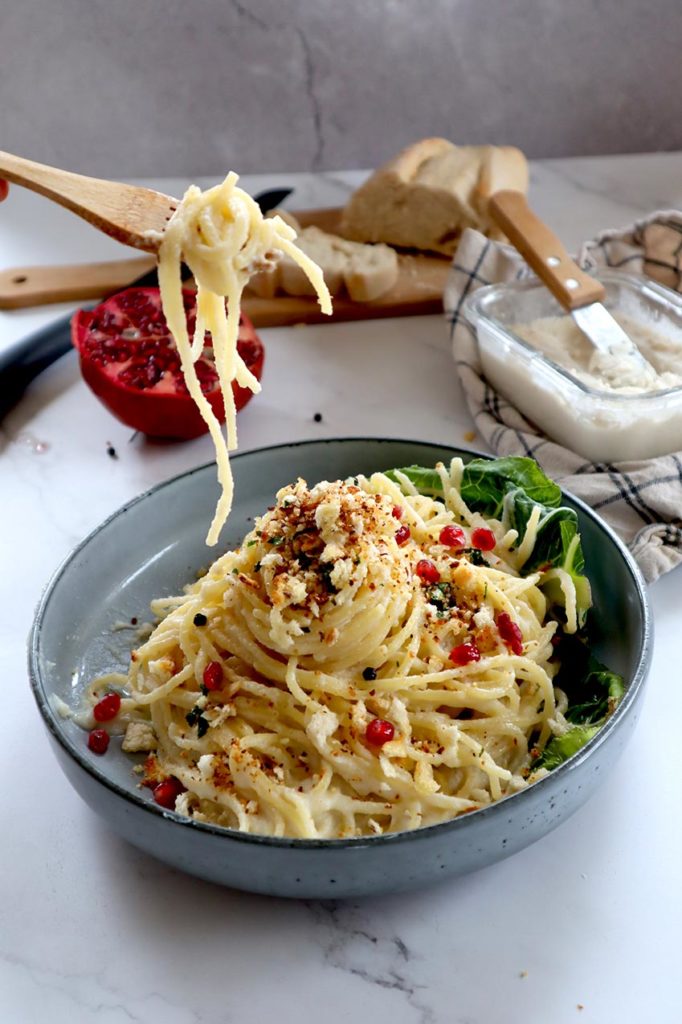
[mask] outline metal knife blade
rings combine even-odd
[[[599,352],[609,355],[618,361],[610,375],[608,372],[608,364],[603,364],[600,369],[605,376],[609,375],[621,386],[644,383],[646,379],[653,382],[656,376],[656,372],[614,317],[601,302],[594,302],[569,311],[574,321]]]
[[[15,405],[30,382],[43,370],[71,350],[70,323],[72,314],[69,313],[26,337],[0,354],[0,420]],[[253,197],[264,215],[281,204],[294,191],[288,188],[264,190]],[[127,287],[158,287],[157,269],[153,269],[130,283]],[[184,282],[193,276],[183,263],[181,273]]]
[[[603,304],[606,292],[602,283],[583,271],[569,255],[556,235],[529,207],[524,193],[504,190],[494,194],[488,202],[488,212],[493,220],[505,233],[511,242],[598,351],[614,358],[601,364],[599,370],[602,375],[620,386],[639,385],[654,381],[656,372]]]

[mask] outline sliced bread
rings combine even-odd
[[[458,147],[443,138],[428,138],[411,145],[374,173],[352,196],[344,210],[341,225],[342,233],[349,238],[365,242],[377,242],[452,255],[462,231],[466,226],[490,231],[486,208],[489,195],[502,187],[527,191],[528,172],[525,157],[514,147],[468,146]]]

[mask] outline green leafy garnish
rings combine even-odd
[[[532,458],[511,456],[493,460],[473,459],[463,467],[460,495],[469,507],[487,517],[500,520],[506,528],[515,529],[522,540],[534,508],[541,509],[536,541],[532,554],[524,567],[524,574],[556,567],[562,568],[571,575],[576,589],[578,621],[582,625],[591,602],[589,582],[584,574],[584,559],[580,542],[577,514],[574,510],[561,505],[561,491],[558,485],[548,478]],[[403,473],[420,493],[436,497],[444,495],[441,480],[436,470],[410,465],[397,471],[391,469],[385,474],[397,484],[396,472]],[[550,602],[565,607],[565,599],[556,579],[550,579],[542,586]]]
[[[561,502],[561,491],[558,485],[548,478],[533,459],[524,457],[506,457],[494,460],[474,459],[465,465],[462,476],[461,491],[462,497],[466,503],[484,515],[504,521],[505,506],[509,503],[508,495],[519,491],[533,503],[557,509]]]
[[[591,653],[585,637],[573,636],[562,636],[558,651],[562,667],[553,682],[566,693],[569,703],[565,716],[568,721],[577,724],[593,724],[602,723],[612,712],[624,695],[624,683],[622,677],[609,669]]]
[[[535,759],[532,765],[532,769],[544,768],[550,771],[554,769],[576,753],[592,739],[600,729],[601,725],[575,725],[561,736],[555,736],[546,746],[539,757]]]
[[[567,732],[550,740],[540,755],[533,761],[532,768],[554,769],[578,751],[598,733],[622,699],[625,690],[623,678],[609,669],[592,654],[587,644],[586,637],[572,636],[562,636],[559,648],[561,667],[553,682],[566,693],[569,703],[564,717],[573,724]]]

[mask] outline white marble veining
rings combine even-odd
[[[682,906],[679,851],[682,841],[675,768],[680,769],[678,725],[669,705],[682,607],[679,571],[657,582],[651,591],[657,632],[655,661],[641,722],[619,768],[587,806],[545,839],[515,857],[463,879],[412,894],[343,903],[287,902],[224,890],[172,871],[119,840],[81,802],[56,767],[25,679],[25,639],[41,587],[72,545],[127,498],[212,455],[206,438],[181,446],[145,443],[111,418],[82,383],[71,354],[42,375],[2,425],[0,436],[0,677],[5,695],[0,723],[3,829],[0,845],[0,1022],[6,1024],[225,1024],[271,1020],[285,1024],[321,1018],[333,1024],[360,1019],[400,1024],[529,1024],[655,1020],[667,1024],[679,1021],[677,949]],[[262,395],[239,416],[242,449],[299,438],[370,434],[462,443],[471,428],[451,363],[446,330],[438,317],[262,331],[268,353]],[[571,246],[595,230],[627,222],[655,206],[682,206],[682,154],[548,162],[534,165],[531,200]],[[0,212],[0,265],[106,258],[120,250],[66,213],[16,188]],[[295,205],[335,204],[358,175],[284,176],[245,179],[250,189],[290,182],[296,186]],[[6,346],[61,311],[52,309],[0,314],[0,346]],[[163,181],[164,190],[177,191],[181,183]],[[107,456],[107,443],[115,445],[118,459]]]

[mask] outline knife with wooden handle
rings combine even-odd
[[[605,289],[603,284],[583,271],[569,255],[559,239],[543,221],[531,210],[523,193],[509,190],[496,192],[489,200],[488,211],[491,218],[504,232],[517,250],[562,306],[572,317],[581,331],[600,352],[628,359],[652,380],[657,373],[604,305]]]

